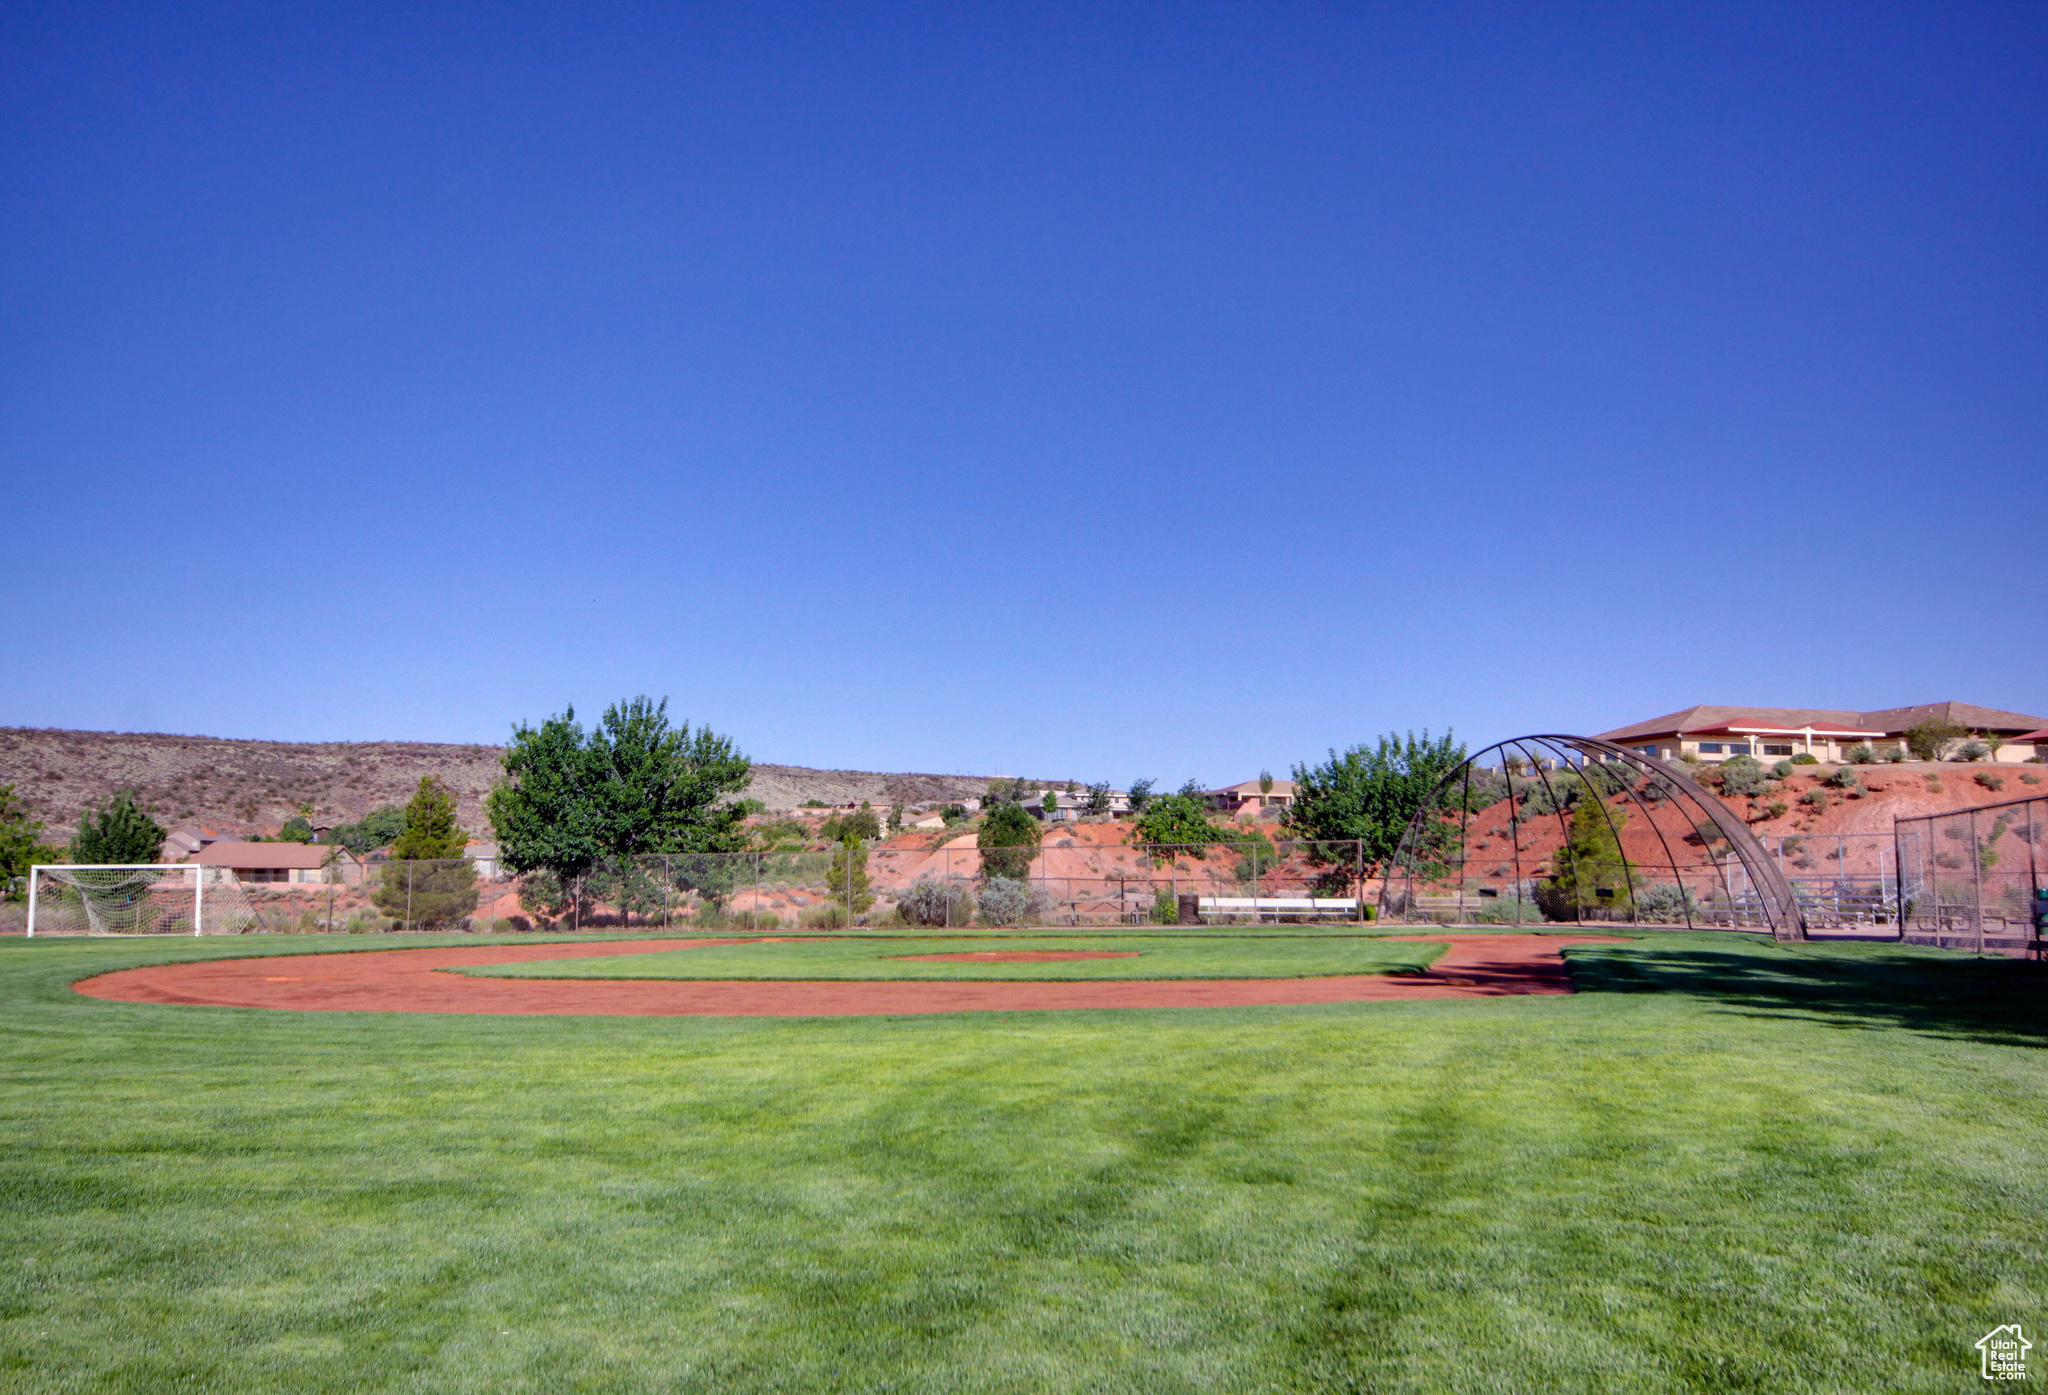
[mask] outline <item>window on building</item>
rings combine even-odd
[[[1794,747],[1790,744],[1764,744],[1762,753],[1767,756],[1789,756],[1794,754]]]
[[[1724,750],[1723,744],[1716,742],[1701,742],[1698,747],[1699,753],[1703,755],[1710,754],[1722,754]]]
[[[1729,743],[1727,750],[1732,755],[1748,756],[1752,754],[1752,748],[1750,743]]]
[[[1640,754],[1653,758],[1658,756],[1659,752],[1657,746],[1645,746],[1637,749]]]

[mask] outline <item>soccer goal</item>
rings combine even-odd
[[[27,935],[79,935],[109,936],[239,934],[261,926],[261,919],[231,868],[190,865],[137,864],[117,865],[37,865],[30,867]]]

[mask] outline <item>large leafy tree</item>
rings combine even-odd
[[[751,763],[727,738],[685,722],[670,726],[665,704],[643,696],[607,708],[599,724],[588,732],[576,721],[573,707],[533,728],[520,723],[502,759],[507,774],[485,801],[506,865],[518,872],[543,871],[565,883],[588,874],[600,861],[654,853],[710,854],[743,851],[747,846],[743,810],[734,799],[751,781]]]
[[[1028,874],[1029,866],[1040,845],[1040,828],[1033,816],[1018,804],[1006,802],[998,805],[987,814],[977,835],[977,843],[984,878],[1024,879]]]
[[[1292,836],[1310,842],[1309,858],[1314,865],[1340,867],[1355,865],[1353,848],[1333,845],[1355,842],[1362,846],[1363,875],[1379,875],[1398,850],[1403,834],[1436,785],[1466,759],[1466,748],[1449,734],[1433,740],[1425,729],[1421,736],[1384,734],[1372,745],[1356,745],[1340,754],[1333,749],[1323,764],[1293,766],[1296,795],[1285,824]]]
[[[1205,858],[1207,847],[1230,836],[1209,821],[1206,804],[1200,798],[1184,792],[1171,795],[1154,796],[1135,822],[1135,839],[1141,844],[1179,846],[1198,858]]]
[[[135,804],[131,792],[123,790],[115,793],[105,805],[90,810],[83,815],[70,847],[72,862],[84,864],[127,864],[156,862],[167,833],[148,813]]]
[[[330,830],[329,841],[347,848],[358,856],[363,856],[378,848],[388,846],[403,832],[405,825],[405,808],[398,806],[384,806],[371,811],[358,821],[341,824]]]
[[[30,867],[35,863],[56,861],[57,850],[45,847],[38,839],[45,826],[42,821],[32,818],[25,803],[17,796],[13,785],[0,785],[0,895],[11,895],[19,882],[27,877]]]
[[[1923,761],[1939,761],[1945,758],[1951,748],[1969,734],[1963,727],[1930,716],[1906,731],[1903,736],[1907,747],[1915,759]]]

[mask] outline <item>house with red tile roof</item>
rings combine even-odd
[[[1746,755],[1768,762],[1805,753],[1825,762],[1842,762],[1857,745],[1867,744],[1879,750],[1902,744],[1905,732],[1927,721],[1945,722],[1975,735],[1992,749],[1990,759],[2008,763],[2029,761],[2048,753],[2047,719],[1954,701],[1869,711],[1700,705],[1599,734],[1601,738],[1660,759],[1695,758],[1707,764]]]

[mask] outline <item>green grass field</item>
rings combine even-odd
[[[68,984],[90,971],[191,957],[333,949],[334,940],[0,943],[0,1390],[159,1391],[1957,1391],[1982,1388],[1972,1343],[1997,1324],[2048,1317],[2048,994],[2040,967],[1857,945],[1788,949],[1726,936],[1673,934],[1571,951],[1577,996],[1252,1009],[811,1019],[410,1017],[127,1005],[78,998]]]
[[[1367,936],[1264,934],[1182,936],[1165,931],[1156,934],[970,935],[911,935],[761,942],[606,958],[489,966],[461,970],[477,976],[551,979],[940,980],[1090,981],[1094,980],[1283,978],[1418,971],[1442,954],[1444,946]],[[1135,958],[1030,962],[927,962],[904,955],[1091,950],[1135,953]]]

